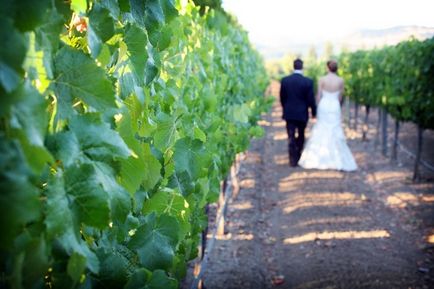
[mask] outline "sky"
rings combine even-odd
[[[223,0],[223,6],[225,10],[235,15],[241,24],[249,33],[250,40],[256,45],[276,46],[288,43],[316,43],[335,40],[362,29],[381,29],[406,25],[413,25],[434,27],[434,0],[302,0]]]

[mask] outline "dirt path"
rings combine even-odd
[[[428,238],[433,235],[434,183],[412,184],[409,180],[411,176],[411,169],[394,165],[373,148],[372,143],[362,142],[356,134],[348,142],[360,168],[355,174],[332,171],[306,170],[288,166],[285,124],[281,119],[280,107],[276,105],[271,113],[261,122],[267,132],[265,138],[255,141],[242,164],[240,173],[241,191],[229,206],[227,221],[228,234],[217,240],[204,276],[205,284],[208,289],[227,288],[407,288],[434,288],[433,240]]]
[[[434,288],[433,239],[434,217],[434,183],[412,184],[409,180],[411,176],[411,168],[393,165],[367,142],[362,142],[359,135],[352,133],[354,139],[349,139],[348,143],[360,168],[356,173],[349,173],[289,168],[288,163],[285,124],[281,119],[281,110],[277,103],[271,112],[261,122],[267,133],[263,139],[254,141],[242,164],[240,172],[241,191],[229,206],[227,227],[228,233],[217,240],[204,276],[205,284],[208,289],[227,288],[331,288]]]

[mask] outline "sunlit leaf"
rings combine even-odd
[[[104,110],[115,106],[114,99],[114,91],[111,83],[108,79],[103,69],[99,67],[90,57],[81,52],[64,46],[57,54],[55,60],[56,82],[55,91],[57,92],[58,102],[66,106],[72,106],[72,98],[77,98],[82,100],[96,109],[104,111]]]
[[[135,250],[138,254],[140,262],[144,267],[150,270],[163,269],[168,269],[172,265],[175,252],[175,248],[178,242],[179,230],[179,225],[175,218],[165,215],[157,216],[152,214],[147,216],[145,223],[137,229],[137,231],[130,241],[128,245],[131,249]]]

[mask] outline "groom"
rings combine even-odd
[[[304,143],[304,133],[308,119],[308,109],[310,106],[313,119],[316,117],[316,107],[314,95],[313,81],[309,78],[303,76],[303,61],[300,59],[295,59],[293,65],[294,70],[292,75],[284,77],[281,81],[280,100],[283,110],[283,114],[282,118],[285,119],[289,142],[289,154],[290,166],[294,167],[297,166],[298,161],[300,158]]]

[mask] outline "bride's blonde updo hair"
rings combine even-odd
[[[327,66],[330,71],[334,73],[336,73],[338,69],[338,65],[336,61],[334,60],[331,60],[327,61]]]

